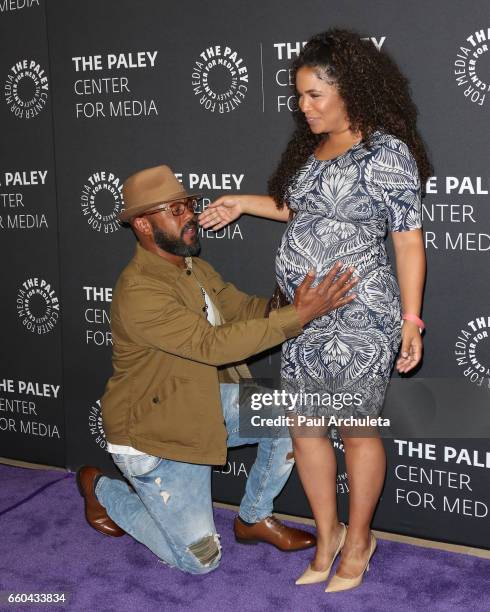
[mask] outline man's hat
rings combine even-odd
[[[123,185],[123,196],[125,208],[119,215],[120,222],[127,222],[132,218],[152,209],[160,204],[186,198],[195,197],[199,197],[200,194],[188,194],[183,186],[178,180],[171,169],[165,165],[142,170],[132,175],[126,179]]]

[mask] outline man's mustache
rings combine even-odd
[[[193,220],[191,220],[184,225],[181,231],[181,237],[182,237],[185,231],[189,229],[195,229],[196,233],[196,237],[197,235],[198,229],[198,225],[197,221]]]

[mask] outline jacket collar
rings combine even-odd
[[[178,280],[186,272],[186,268],[181,268],[169,262],[165,259],[145,249],[137,242],[134,258],[134,261],[146,271],[160,277],[164,276],[170,280]]]

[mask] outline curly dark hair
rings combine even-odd
[[[332,29],[312,37],[292,65],[292,73],[295,81],[297,71],[304,66],[320,68],[329,80],[335,84],[345,104],[351,130],[360,132],[368,147],[373,133],[379,130],[397,137],[407,145],[416,162],[423,187],[433,171],[424,145],[416,126],[418,111],[411,98],[408,80],[401,73],[394,61],[387,53],[380,51],[368,40],[362,40],[359,33],[338,29]],[[298,171],[326,135],[311,132],[303,113],[299,111],[294,113],[296,128],[281,158],[278,166],[268,183],[268,190],[279,208],[283,207],[287,190],[291,186]]]

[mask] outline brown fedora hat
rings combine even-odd
[[[127,178],[123,185],[123,197],[125,208],[119,215],[119,221],[125,222],[163,203],[184,198],[197,197],[201,194],[188,194],[183,186],[178,180],[172,170],[167,165],[161,165],[156,167],[145,169],[134,174]]]

